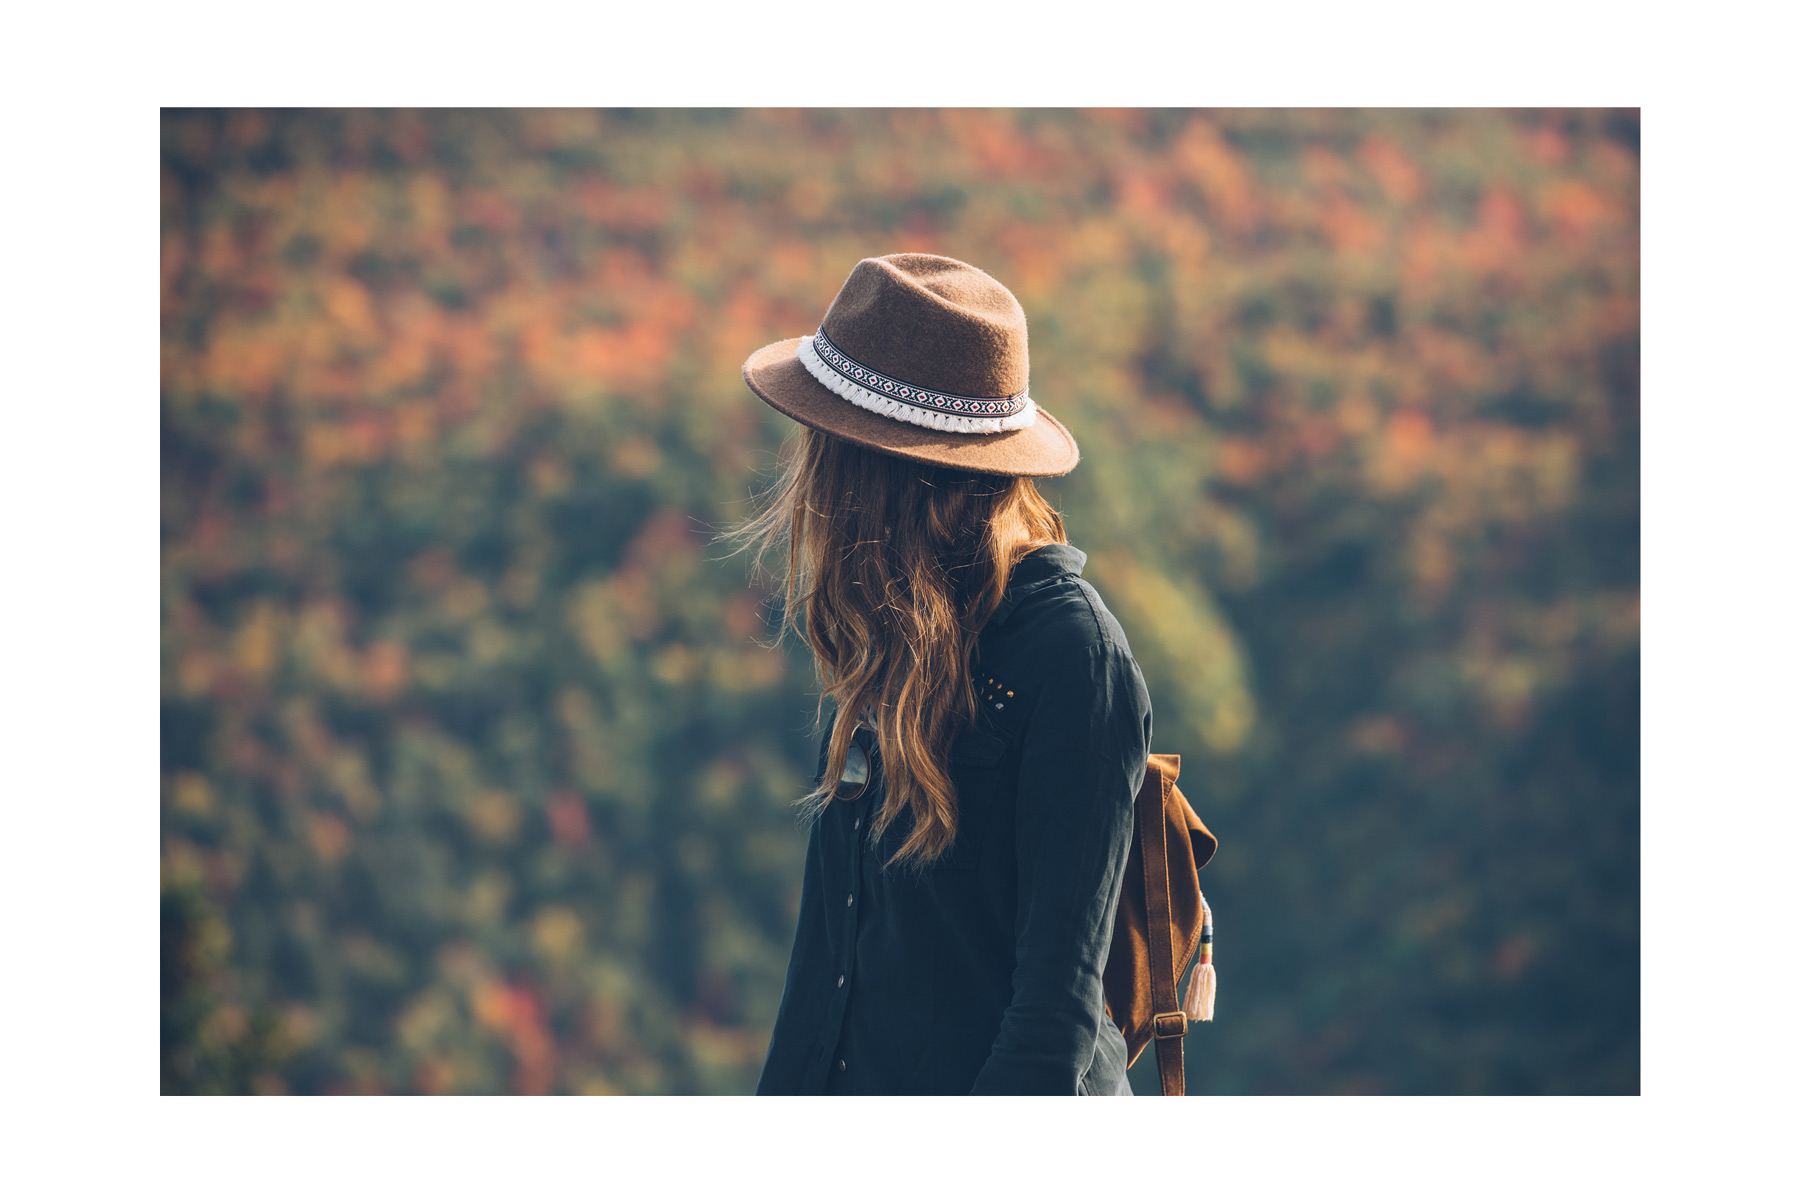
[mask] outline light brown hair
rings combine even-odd
[[[869,837],[877,839],[904,810],[911,810],[912,830],[893,856],[893,864],[925,865],[941,856],[954,842],[958,807],[948,767],[949,744],[974,721],[976,697],[972,659],[980,630],[1001,602],[1012,568],[1034,547],[1067,542],[1062,520],[1028,477],[993,476],[898,458],[804,427],[784,449],[784,471],[750,520],[727,536],[760,559],[772,548],[785,549],[783,630],[793,629],[812,650],[821,681],[820,716],[829,697],[838,711],[820,784],[800,802],[814,816],[829,803],[844,770],[858,722],[874,730],[886,785],[885,802]]]

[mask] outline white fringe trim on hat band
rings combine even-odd
[[[821,357],[814,344],[814,337],[802,337],[797,352],[798,358],[812,376],[828,389],[859,407],[881,415],[913,424],[950,432],[988,434],[1029,427],[1036,421],[1037,407],[1028,395],[1022,398],[1023,408],[1015,414],[992,417],[975,417],[944,413],[879,394],[844,375]],[[993,402],[944,394],[930,393],[943,403],[989,404]]]

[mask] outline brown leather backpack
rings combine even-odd
[[[1211,962],[1211,912],[1199,887],[1198,873],[1217,851],[1217,841],[1175,786],[1180,764],[1178,755],[1150,754],[1144,782],[1135,801],[1135,837],[1128,861],[1103,980],[1107,1010],[1125,1037],[1130,1065],[1150,1042],[1155,1042],[1162,1094],[1177,1097],[1185,1093],[1183,1041],[1188,1020],[1211,1021],[1215,978]],[[1184,969],[1198,958],[1185,1004],[1177,1001],[1177,984]]]

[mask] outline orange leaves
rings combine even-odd
[[[338,326],[343,333],[359,341],[375,334],[373,306],[367,289],[356,280],[339,277],[326,284],[323,300],[324,311]]]
[[[1386,448],[1389,454],[1406,461],[1418,461],[1428,454],[1434,442],[1432,422],[1426,414],[1415,412],[1402,412],[1394,415],[1387,425]]]
[[[1420,198],[1424,190],[1424,180],[1422,174],[1411,158],[1388,138],[1377,135],[1365,139],[1358,151],[1359,162],[1378,182],[1390,200],[1399,205],[1410,205]]]
[[[409,297],[398,303],[388,305],[381,349],[368,359],[365,378],[367,391],[377,397],[384,398],[423,382],[432,367],[444,342],[441,311],[421,298]]]
[[[1350,166],[1341,155],[1326,147],[1314,145],[1303,148],[1299,154],[1300,163],[1309,187],[1316,189],[1344,189],[1352,182],[1352,172]]]
[[[1267,466],[1268,458],[1266,449],[1254,440],[1238,438],[1227,438],[1220,443],[1215,460],[1215,468],[1224,479],[1239,486],[1249,485],[1258,479]]]
[[[457,196],[457,213],[459,218],[468,223],[503,235],[517,232],[522,223],[522,207],[517,199],[498,189],[493,188],[466,189]]]
[[[826,288],[834,292],[847,270],[841,263],[825,263],[815,246],[796,238],[771,242],[763,248],[757,274],[759,286],[772,295],[804,296],[815,305],[814,296]]]
[[[1433,504],[1412,527],[1407,558],[1422,596],[1438,596],[1457,571],[1449,543],[1454,532],[1491,523],[1512,526],[1554,517],[1576,503],[1581,453],[1570,433],[1561,430],[1535,431],[1482,420],[1440,427],[1426,411],[1404,408],[1388,418],[1365,461],[1365,480],[1376,495],[1393,496],[1424,489],[1429,483]]]
[[[1525,213],[1512,189],[1502,186],[1490,188],[1483,194],[1479,209],[1477,226],[1489,237],[1509,248],[1516,246],[1525,233]]]
[[[1010,265],[1010,276],[1015,281],[1011,286],[1024,304],[1027,298],[1048,298],[1060,282],[1065,268],[1063,249],[1056,233],[1041,226],[1025,223],[1008,223],[996,233],[996,249],[1006,257]]]
[[[1366,255],[1384,249],[1387,242],[1387,228],[1347,199],[1339,195],[1325,205],[1321,223],[1334,249],[1351,254]]]
[[[1623,216],[1619,205],[1579,180],[1560,180],[1547,187],[1539,199],[1539,208],[1552,223],[1560,236],[1569,241],[1581,240],[1598,227],[1617,225]]]
[[[303,454],[309,466],[320,469],[327,469],[340,464],[364,464],[374,462],[381,458],[387,447],[387,424],[377,417],[369,414],[344,422],[321,419],[310,424],[303,434]]]
[[[403,453],[417,455],[435,442],[442,424],[442,412],[437,404],[430,401],[413,401],[400,404],[394,409],[392,429],[395,443]]]
[[[492,313],[498,328],[516,335],[524,364],[547,393],[570,401],[604,391],[634,394],[639,404],[652,404],[658,396],[679,339],[695,319],[697,308],[688,293],[674,282],[651,273],[640,256],[627,252],[606,256],[596,273],[577,288],[563,287],[551,292],[514,292],[504,297]],[[583,306],[600,308],[601,320],[582,320]]]
[[[366,653],[362,670],[364,687],[373,698],[379,701],[391,701],[405,689],[409,679],[410,651],[404,644],[393,642],[380,642],[371,646]]]
[[[467,381],[481,381],[492,371],[498,360],[498,349],[494,343],[493,330],[484,315],[446,315],[437,326],[438,346],[458,378]]]
[[[1164,187],[1161,181],[1149,172],[1138,170],[1128,170],[1118,174],[1114,180],[1120,212],[1128,218],[1155,220],[1164,206]]]
[[[1546,166],[1559,167],[1568,159],[1570,151],[1569,139],[1562,133],[1547,126],[1541,126],[1522,135],[1522,141],[1530,157]]]
[[[650,388],[659,380],[673,347],[670,331],[660,322],[646,319],[620,329],[588,329],[575,334],[568,345],[569,357],[562,379],[571,384],[611,388],[626,392]],[[533,366],[544,367],[542,360]],[[549,374],[558,374],[554,367]]]
[[[660,228],[668,216],[671,207],[669,193],[657,188],[621,188],[605,180],[589,177],[573,189],[573,200],[585,217],[599,225],[626,231],[646,231]]]
[[[1399,264],[1401,277],[1412,291],[1427,293],[1444,273],[1454,254],[1454,239],[1434,218],[1422,217],[1409,222],[1404,228],[1400,247]]]
[[[1364,392],[1349,388],[1338,405],[1336,414],[1341,431],[1353,437],[1364,435],[1375,429],[1381,420],[1380,411]]]
[[[1301,165],[1307,182],[1306,197],[1319,197],[1316,206],[1299,197],[1289,197],[1289,204],[1299,221],[1308,220],[1316,211],[1316,220],[1333,250],[1353,255],[1373,254],[1386,248],[1390,237],[1390,226],[1354,198],[1355,172],[1342,157],[1327,148],[1315,146],[1306,148],[1301,155]]]
[[[315,814],[308,818],[308,836],[313,849],[324,865],[331,866],[342,860],[349,850],[351,843],[351,835],[348,827],[342,819],[333,814]]]
[[[941,112],[947,136],[961,143],[969,157],[971,167],[983,177],[999,180],[1031,175],[1043,169],[1045,156],[1035,143],[1018,129],[1015,116],[1009,113],[968,109],[952,109]]]
[[[721,303],[712,307],[706,317],[707,352],[706,359],[715,373],[730,375],[735,372],[752,350],[781,337],[790,337],[813,331],[796,329],[783,332],[776,324],[775,308],[766,292],[750,279],[741,279],[733,284]]]
[[[1432,421],[1426,414],[1415,411],[1402,411],[1391,416],[1387,422],[1375,456],[1371,464],[1371,482],[1380,493],[1393,494],[1409,489],[1428,463],[1436,443]]]
[[[226,330],[214,339],[205,352],[196,353],[185,348],[166,348],[164,358],[165,383],[173,392],[212,393],[246,399],[262,400],[283,374],[291,360],[291,347],[271,330]]]
[[[555,1077],[555,1043],[546,1025],[541,1004],[536,994],[526,986],[484,980],[471,993],[472,1009],[478,1021],[504,1038],[516,1060],[510,1091],[516,1094],[541,1094],[549,1092]]]
[[[1518,256],[1524,248],[1527,231],[1525,214],[1515,194],[1505,186],[1488,189],[1481,199],[1475,223],[1462,240],[1459,249],[1462,260],[1469,270],[1488,276],[1516,273]]]
[[[1196,118],[1171,149],[1171,159],[1178,170],[1195,184],[1215,218],[1234,231],[1246,230],[1254,221],[1258,202],[1252,173],[1242,157],[1226,143],[1216,127]]]
[[[800,220],[813,221],[825,216],[834,197],[834,191],[830,181],[817,174],[806,174],[796,179],[789,187],[786,206],[787,211]]]

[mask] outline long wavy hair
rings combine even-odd
[[[954,841],[959,811],[947,761],[951,742],[973,723],[976,707],[973,658],[980,630],[999,604],[1014,566],[1032,548],[1067,541],[1061,515],[1043,498],[1030,478],[993,476],[905,460],[804,427],[785,447],[782,473],[748,521],[726,535],[761,563],[771,549],[784,551],[782,634],[792,629],[812,651],[821,683],[818,718],[830,698],[837,713],[820,784],[799,803],[814,817],[828,804],[844,771],[856,727],[872,727],[886,784],[885,802],[868,836],[876,840],[906,810],[912,814],[911,830],[890,861],[896,865],[923,866],[941,857]]]

